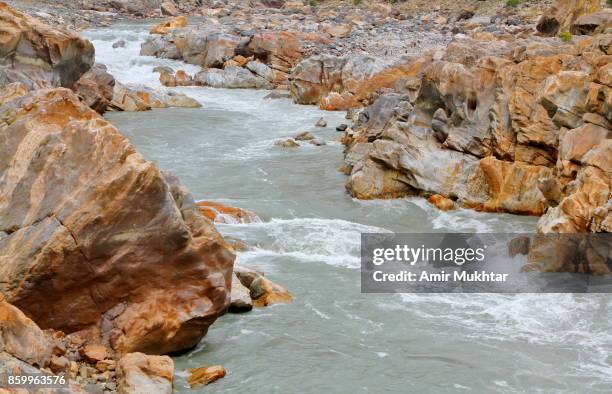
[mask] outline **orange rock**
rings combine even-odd
[[[253,300],[253,305],[259,307],[264,307],[280,303],[291,303],[293,299],[292,294],[279,285],[262,276],[259,276],[251,283],[249,288],[251,297]]]
[[[437,195],[433,195],[428,198],[428,202],[432,204],[442,211],[448,211],[453,209],[454,207],[454,203],[452,200],[445,197],[441,195],[435,194]]]
[[[218,203],[210,201],[198,201],[196,204],[204,216],[216,223],[249,223],[260,222],[261,220],[256,214],[250,211],[235,207],[231,207]]]
[[[226,376],[226,372],[222,365],[213,365],[215,366],[202,367],[191,369],[189,370],[190,374],[188,378],[188,382],[191,388],[201,385],[207,385]]]
[[[179,16],[166,21],[161,23],[155,26],[150,30],[150,34],[154,34],[165,35],[175,29],[180,28],[186,27],[188,23],[187,17],[183,16]]]
[[[92,345],[87,345],[80,349],[79,353],[84,360],[89,363],[94,364],[100,361],[105,360],[108,356],[108,351],[106,347],[102,345],[94,344],[90,344]]]

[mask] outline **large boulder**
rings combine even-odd
[[[538,22],[536,28],[542,34],[548,36],[554,36],[561,32],[569,31],[572,26],[577,20],[581,16],[599,11],[601,8],[601,4],[600,0],[555,0],[551,7],[543,13]]]
[[[35,19],[13,9],[6,4],[0,2],[0,30],[2,37],[0,44],[0,85],[4,85],[13,82],[22,82],[30,88],[53,87],[71,87],[86,72],[94,65],[94,47],[90,42],[70,32],[51,27]]]
[[[212,224],[200,214],[192,198],[175,178],[162,174],[152,163],[145,160],[113,126],[79,101],[71,91],[62,88],[32,92],[4,103],[0,108],[3,120],[0,134],[0,207],[0,289],[7,299],[43,328],[52,328],[81,335],[108,346],[120,354],[138,351],[160,354],[187,349],[197,344],[208,328],[228,307],[234,254]]]
[[[40,328],[19,309],[5,301],[0,301],[0,352],[5,352],[22,361],[31,365],[41,368],[46,366],[51,358],[52,348],[52,342]]]

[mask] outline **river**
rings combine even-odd
[[[266,275],[292,292],[296,300],[290,305],[278,305],[239,315],[227,314],[219,319],[199,345],[188,354],[176,358],[176,392],[289,393],[404,393],[409,392],[540,393],[607,392],[612,391],[612,300],[607,295],[537,294],[504,295],[494,294],[415,295],[411,294],[361,294],[359,270],[360,232],[517,232],[533,230],[537,219],[510,215],[478,213],[461,209],[444,214],[418,198],[378,201],[355,201],[343,190],[345,177],[337,170],[342,164],[342,147],[334,127],[344,121],[344,113],[319,111],[316,107],[295,105],[289,100],[265,100],[266,91],[213,89],[194,87],[176,89],[202,102],[202,109],[167,109],[138,113],[113,113],[106,115],[146,157],[163,169],[178,175],[197,199],[213,200],[254,211],[263,219],[263,223],[219,226],[220,232],[255,246],[253,251],[238,253],[237,264],[264,270]],[[120,82],[161,86],[152,68],[161,64],[194,72],[197,68],[172,61],[139,56],[140,43],[146,38],[149,24],[126,24],[86,32],[96,47],[96,57]],[[185,381],[185,369],[222,363],[229,375],[207,387],[190,390]],[[329,142],[324,146],[305,145],[296,149],[275,148],[274,141],[306,130]],[[313,127],[322,115],[330,126],[324,129]],[[112,44],[123,38],[127,47],[112,49]]]

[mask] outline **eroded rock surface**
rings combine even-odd
[[[142,352],[160,354],[188,348],[196,344],[219,314],[229,306],[231,277],[234,255],[212,224],[200,214],[193,200],[175,178],[162,175],[154,165],[143,158],[114,127],[82,103],[68,89],[51,89],[32,92],[5,102],[0,108],[0,137],[4,142],[0,147],[0,233],[7,234],[0,238],[0,278],[2,294],[43,328],[53,328],[101,341],[119,353]]]

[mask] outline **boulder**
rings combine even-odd
[[[162,2],[160,9],[161,8],[162,15],[173,16],[179,15],[179,11],[174,1],[170,0],[165,0],[167,1]]]
[[[201,213],[207,218],[216,223],[236,224],[241,223],[256,223],[261,222],[261,219],[253,212],[243,209],[224,205],[216,202],[208,201],[198,201],[196,204]]]
[[[222,365],[214,365],[212,366],[195,368],[189,370],[188,382],[191,388],[193,388],[202,385],[207,385],[226,376],[226,372]]]
[[[32,92],[4,104],[0,111],[6,118],[0,130],[0,137],[5,143],[0,146],[0,231],[7,235],[0,238],[0,289],[9,302],[20,308],[42,328],[53,328],[69,333],[77,333],[94,343],[107,344],[119,354],[137,351],[160,354],[192,348],[206,332],[208,327],[229,306],[231,277],[234,254],[212,224],[201,215],[191,197],[175,178],[161,172],[151,163],[145,160],[113,126],[78,100],[67,88]]]
[[[140,353],[130,353],[123,356],[119,361],[117,365],[117,392],[120,394],[133,394],[148,393],[171,394],[173,391],[173,382],[174,364],[171,358],[167,356],[153,356]]]
[[[315,125],[316,127],[320,127],[324,128],[327,127],[327,122],[325,118],[323,117],[321,117],[316,123]]]
[[[19,309],[5,301],[0,301],[0,351],[7,353],[16,358],[28,364],[40,367],[45,367],[48,363],[52,355],[52,341],[38,326]]]
[[[260,276],[252,282],[249,288],[251,297],[253,300],[253,304],[258,307],[264,307],[280,303],[291,303],[293,299],[292,295],[285,289],[279,285],[264,277]]]
[[[436,195],[432,195],[426,200],[437,208],[443,211],[448,211],[454,209],[454,202],[450,199],[438,194],[434,194]]]
[[[300,146],[294,139],[290,138],[282,140],[280,140],[277,141],[273,144],[276,146],[284,148],[295,148]]]
[[[147,111],[153,108],[167,108],[171,107],[194,108],[198,108],[202,106],[198,101],[181,93],[150,88],[143,85],[124,85],[116,82],[113,93],[113,99],[110,104],[109,109],[117,111],[136,112]]]
[[[83,360],[87,362],[92,364],[96,364],[97,362],[105,360],[109,356],[108,351],[106,347],[102,345],[96,344],[90,344],[85,346],[80,349],[80,354]]]
[[[577,35],[592,35],[606,32],[608,29],[612,28],[612,10],[607,9],[599,12],[583,15],[576,19],[576,21],[572,23],[570,30],[571,33]]]
[[[197,73],[194,78],[197,85],[206,86],[217,88],[241,89],[247,89],[251,88],[256,89],[269,89],[273,86],[265,79],[252,73],[248,70],[237,66],[229,66],[222,70],[220,69],[210,68]]]
[[[187,17],[183,16],[179,16],[163,22],[155,26],[150,30],[150,34],[154,34],[165,35],[171,32],[172,30],[186,27],[188,23]]]
[[[564,32],[569,31],[572,26],[581,16],[599,11],[602,3],[598,0],[555,0],[551,6],[543,13],[538,22],[536,28],[542,34],[548,36],[555,36],[560,32]]]
[[[233,313],[241,313],[250,311],[253,307],[253,305],[250,294],[250,290],[242,284],[238,278],[235,273],[232,280],[231,297],[231,302],[229,307],[228,312]]]
[[[85,104],[100,114],[104,114],[113,99],[114,92],[115,80],[113,76],[107,72],[107,69],[104,65],[96,64],[87,72],[72,86],[72,90],[78,95]]]
[[[94,47],[89,41],[67,31],[54,28],[15,10],[5,3],[0,3],[0,28],[3,34],[3,38],[0,44],[0,56],[3,60],[0,69],[0,81],[2,85],[14,82],[24,83],[28,88],[59,87],[71,87],[86,72],[94,65]]]
[[[314,135],[312,135],[312,133],[306,131],[300,133],[294,137],[294,140],[299,141],[306,141],[315,139]]]

